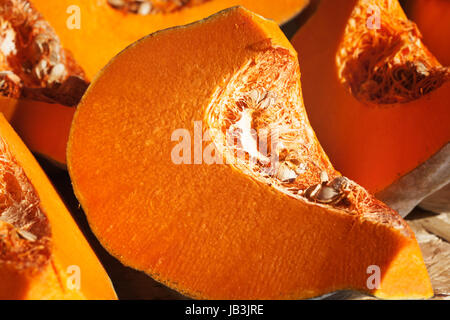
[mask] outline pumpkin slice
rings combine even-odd
[[[303,105],[297,54],[276,24],[240,7],[234,7],[200,22],[155,33],[134,44],[113,59],[94,80],[77,109],[72,126],[68,146],[68,167],[75,192],[85,211],[92,229],[105,248],[126,265],[144,271],[159,281],[191,297],[215,299],[268,299],[309,298],[339,289],[352,288],[387,298],[425,298],[433,295],[419,247],[411,230],[397,213],[371,196],[362,188],[334,170],[311,129]],[[366,284],[370,266],[380,267],[380,285],[378,289]]]
[[[22,0],[2,0],[0,10],[0,109],[5,115],[25,142],[32,150],[42,154],[60,163],[65,163],[65,152],[71,118],[75,109],[70,107],[78,103],[88,84],[82,68],[75,62],[71,54],[63,48],[58,37],[50,25],[42,17],[28,1]]]
[[[108,276],[49,181],[36,161],[2,115],[0,115],[0,151],[1,155],[0,168],[0,197],[1,201],[0,222],[0,299],[116,299],[115,293]]]
[[[216,12],[237,5],[242,5],[268,18],[273,19],[281,24],[296,16],[308,4],[309,0],[241,0],[190,0],[186,1],[172,0],[165,1],[157,0],[138,1],[128,0],[104,0],[96,1],[74,0],[62,0],[49,2],[48,0],[34,0],[32,2],[56,30],[64,46],[72,51],[76,60],[82,65],[89,79],[90,79],[112,58],[131,43],[153,32],[170,27],[187,24],[206,17]],[[79,28],[76,26],[79,21]]]
[[[409,5],[408,15],[417,25],[423,35],[424,42],[431,51],[443,65],[450,66],[450,44],[448,40],[450,37],[450,1],[446,0],[413,0],[408,3]]]
[[[303,89],[307,111],[318,137],[337,169],[347,176],[361,184],[403,215],[408,213],[425,198],[446,185],[450,180],[450,114],[448,110],[450,95],[449,69],[442,66],[422,43],[420,33],[414,23],[408,21],[397,0],[391,1],[379,1],[367,0],[339,2],[325,0],[320,2],[316,13],[292,40],[298,51],[304,82]]]

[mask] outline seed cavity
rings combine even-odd
[[[340,81],[350,92],[357,99],[368,105],[381,105],[401,103],[406,103],[417,99],[437,89],[450,79],[450,68],[443,67],[426,48],[421,40],[422,36],[415,24],[407,19],[397,1],[381,1],[377,3],[382,18],[380,29],[370,29],[365,25],[371,14],[369,8],[374,2],[370,0],[360,0],[354,10],[346,27],[343,40],[337,52],[336,60]]]
[[[330,173],[334,172],[327,162],[320,158],[321,151],[315,141],[314,133],[308,129],[308,120],[302,117],[302,101],[299,95],[298,72],[294,59],[290,59],[290,53],[282,49],[272,49],[262,51],[260,58],[250,62],[229,82],[227,87],[218,91],[219,96],[214,99],[207,111],[206,120],[210,128],[210,135],[216,143],[217,148],[227,161],[255,178],[292,196],[305,198],[307,188],[309,196],[318,194],[318,200],[326,203],[327,189],[321,192],[322,183],[328,182]],[[337,198],[333,195],[333,200]]]
[[[2,0],[0,8],[0,71],[0,94],[6,97],[35,99],[47,102],[55,102],[73,106],[80,101],[81,96],[76,96],[80,91],[84,91],[88,84],[83,71],[75,62],[69,51],[62,48],[59,38],[51,27],[27,0]],[[79,87],[73,87],[73,93],[64,93],[71,96],[60,101],[53,98],[61,96],[60,87],[66,87],[68,82]],[[73,81],[72,78],[76,78],[80,81]]]
[[[49,263],[51,252],[51,231],[48,219],[41,207],[40,199],[36,191],[22,168],[11,153],[8,146],[4,140],[0,137],[0,266],[7,265],[21,272],[37,272]]]

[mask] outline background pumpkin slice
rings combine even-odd
[[[84,209],[92,229],[105,248],[124,264],[143,271],[165,284],[191,297],[215,299],[270,299],[309,298],[339,289],[352,288],[387,298],[427,298],[433,294],[421,253],[411,230],[398,214],[371,196],[362,188],[333,169],[309,125],[302,101],[297,54],[276,24],[237,6],[197,23],[155,33],[134,44],[113,59],[96,78],[79,105],[71,129],[68,148],[68,168],[76,195]],[[368,270],[375,266],[380,268],[380,287],[368,285]],[[270,144],[256,146],[254,132],[262,142],[270,135]],[[225,134],[231,131],[233,139],[226,139]]]
[[[390,206],[405,215],[424,199],[447,184],[450,178],[449,145],[450,140],[448,102],[450,98],[449,69],[441,65],[422,43],[420,33],[412,22],[408,21],[397,1],[379,2],[370,0],[346,1],[345,4],[325,0],[320,2],[317,12],[294,37],[293,44],[298,49],[304,82],[303,87],[306,107],[319,139],[338,170],[367,188]]]
[[[65,163],[65,151],[73,108],[78,102],[88,85],[83,70],[74,60],[70,52],[63,48],[59,39],[54,30],[35,8],[27,0],[4,0],[0,9],[1,32],[0,41],[1,45],[0,52],[0,108],[29,148],[59,163]]]
[[[116,295],[109,279],[103,268],[49,181],[33,157],[2,115],[0,115],[0,147],[1,159],[0,163],[1,199],[2,207],[0,215],[0,299],[115,299]]]
[[[310,2],[306,0],[279,0],[275,2],[270,0],[215,0],[183,1],[181,7],[169,6],[173,4],[180,4],[180,1],[143,1],[146,7],[151,6],[154,10],[139,13],[139,8],[131,8],[130,3],[136,5],[137,1],[117,0],[86,1],[82,0],[62,0],[55,2],[50,2],[46,0],[33,0],[32,2],[56,30],[64,46],[73,52],[75,58],[83,67],[90,80],[112,58],[122,50],[135,41],[153,32],[175,26],[190,23],[206,17],[221,10],[237,5],[241,5],[281,24],[296,16]],[[80,28],[74,27],[68,28],[68,24],[75,23],[80,21]],[[157,8],[162,3],[167,3],[166,8]]]

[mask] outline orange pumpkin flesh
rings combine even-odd
[[[115,292],[106,273],[49,181],[31,154],[1,114],[0,117],[0,151],[1,155],[0,176],[2,210],[0,214],[0,299],[116,299]],[[80,271],[78,275],[72,273]],[[79,277],[77,281],[73,276]]]
[[[240,7],[226,10],[200,22],[155,33],[134,44],[113,59],[95,79],[77,109],[71,129],[67,153],[68,167],[75,192],[85,211],[92,229],[105,248],[126,265],[144,271],[156,279],[191,297],[215,299],[270,299],[309,298],[340,289],[356,289],[385,298],[427,298],[434,294],[414,235],[398,214],[371,196],[363,189],[334,170],[309,125],[302,101],[297,54],[275,23],[264,19]],[[278,132],[280,142],[270,147],[270,154],[280,158],[272,171],[260,163],[269,154],[252,148],[253,141],[247,134],[250,127],[257,130],[259,136],[266,132]],[[201,127],[193,137],[198,142],[191,154],[177,152],[178,139],[173,132],[189,133],[198,124],[193,121],[200,121]],[[381,286],[377,289],[367,287],[367,267],[378,265],[381,271]],[[223,139],[225,131],[235,127],[238,133],[236,145]],[[198,164],[174,164],[173,155]],[[212,158],[227,164],[209,164]],[[194,158],[203,151],[204,162]],[[259,161],[250,161],[250,154]]]
[[[20,135],[29,149],[47,158],[59,166],[65,168],[67,143],[71,124],[76,108],[61,105],[23,99],[14,101],[15,102],[13,113],[8,116],[8,120]]]
[[[320,2],[317,12],[293,39],[293,45],[298,49],[304,82],[303,89],[306,106],[312,125],[325,149],[338,170],[367,188],[404,216],[423,199],[446,184],[450,180],[448,164],[450,133],[448,129],[450,122],[448,103],[450,96],[449,69],[443,68],[420,41],[420,35],[412,24],[408,22],[397,1],[379,2],[368,0],[339,2],[326,0]],[[371,72],[376,75],[375,70],[391,66],[380,76],[394,75],[398,72],[409,72],[415,77],[424,79],[422,83],[396,82],[390,86],[385,79],[365,83],[366,95],[372,94],[373,101],[368,101],[347,84],[364,76],[364,63],[378,63]],[[380,30],[370,30],[365,24],[374,21],[370,7],[378,4],[381,9]],[[357,66],[347,69],[348,80],[343,79],[342,66],[349,66],[350,61]],[[401,85],[412,86],[411,90],[404,89]],[[407,42],[409,34],[415,43]],[[403,51],[397,52],[399,45]]]
[[[424,38],[424,42],[443,65],[450,66],[450,44],[448,40],[450,37],[450,2],[447,0],[415,0],[410,3],[410,11],[408,15],[418,26]]]

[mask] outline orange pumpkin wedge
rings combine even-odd
[[[309,124],[303,105],[297,54],[276,24],[240,7],[235,7],[193,24],[157,32],[134,44],[113,59],[96,77],[77,109],[71,129],[67,154],[68,168],[76,195],[85,211],[92,230],[106,249],[124,264],[145,272],[154,278],[190,297],[213,299],[286,299],[309,298],[342,289],[356,289],[384,298],[429,298],[433,293],[419,247],[411,230],[397,213],[371,196],[362,188],[334,170]],[[379,286],[374,286],[370,279],[371,268],[379,268]]]
[[[299,60],[302,67],[305,104],[313,126],[324,148],[338,170],[367,188],[379,198],[403,215],[407,214],[424,199],[450,182],[450,117],[449,106],[450,92],[449,69],[442,66],[423,44],[416,26],[408,20],[397,1],[379,1],[367,0],[339,2],[328,0],[320,2],[316,13],[294,37],[293,44],[299,51]]]
[[[2,115],[0,115],[0,147],[1,159],[0,164],[1,198],[2,208],[0,214],[0,299],[116,299],[116,295],[109,279],[102,266],[51,184],[36,161]]]

